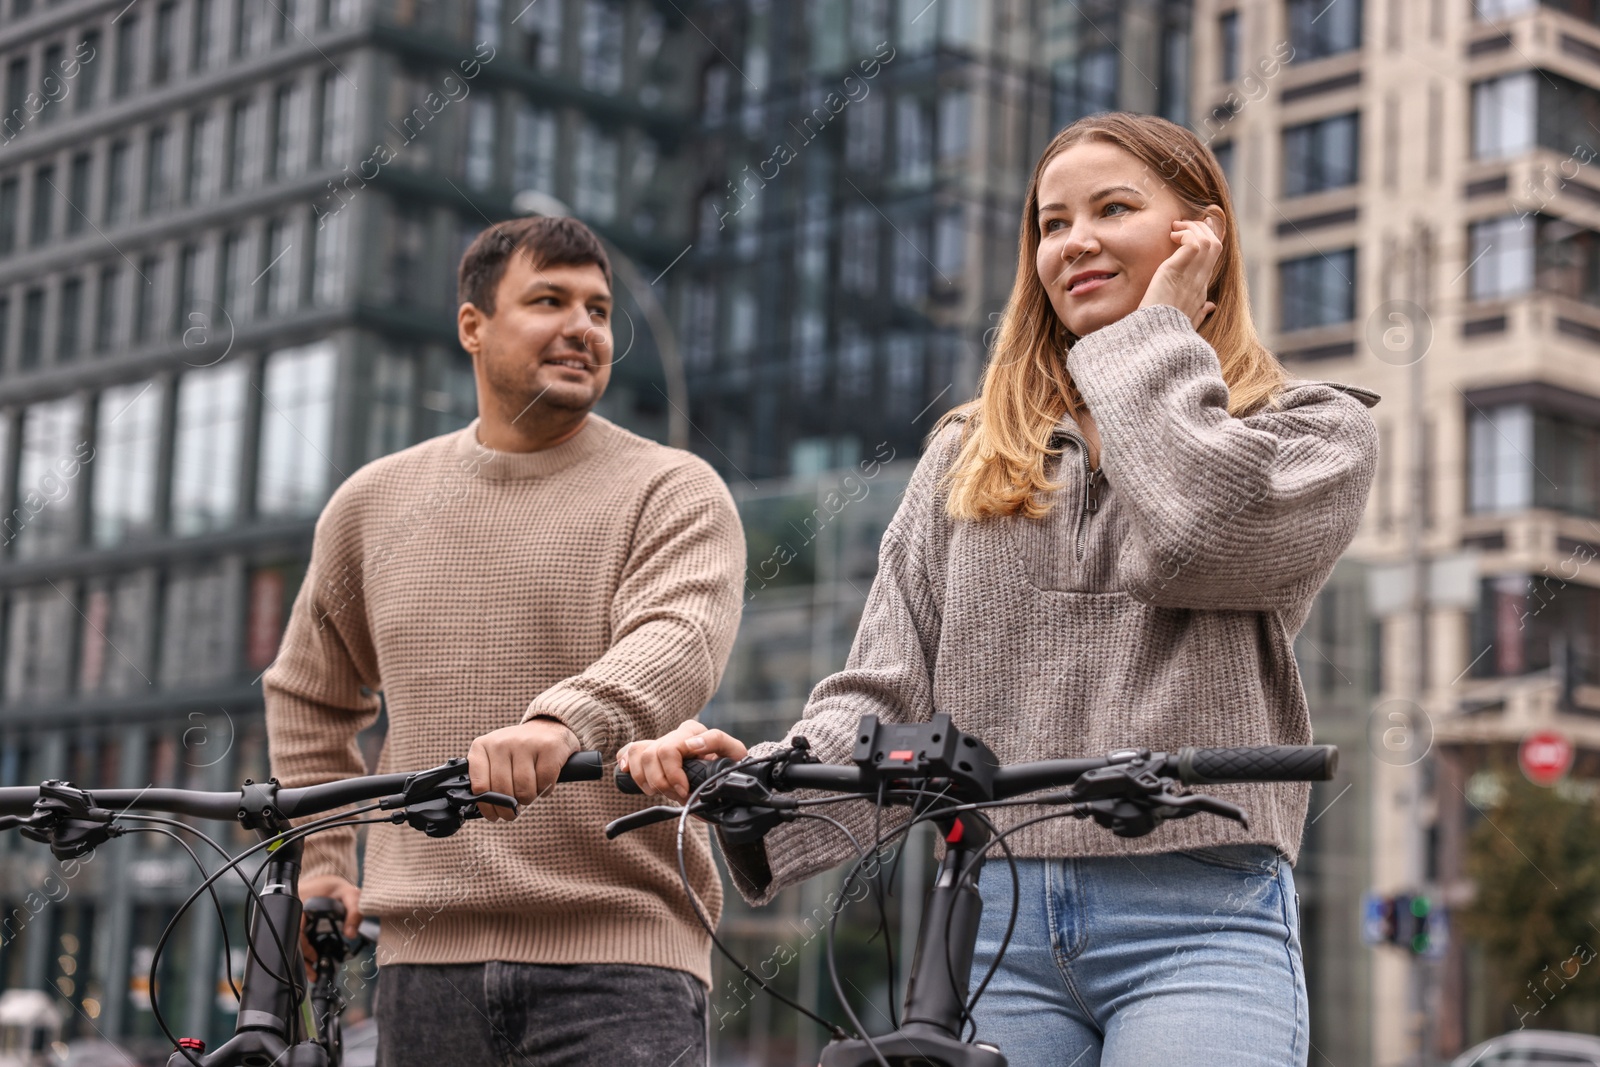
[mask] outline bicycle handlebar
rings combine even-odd
[[[1331,780],[1337,772],[1338,748],[1328,745],[1185,748],[1167,756],[1155,772],[1187,785]],[[1120,752],[1104,757],[1052,760],[1015,764],[998,768],[994,778],[994,799],[1005,799],[1047,788],[1069,785],[1085,773],[1123,761]],[[861,769],[853,765],[785,763],[773,769],[770,787],[781,792],[805,787],[843,793],[876,791],[876,778],[865,778]],[[692,790],[727,763],[696,758],[683,765]],[[627,771],[615,772],[615,786],[624,793],[639,794],[643,792]]]
[[[149,810],[219,821],[236,821],[245,816],[243,791],[211,792],[170,788],[88,790],[95,807],[112,811]],[[402,792],[408,780],[421,771],[351,778],[312,786],[277,789],[275,800],[278,811],[289,819],[322,813],[345,805],[383,798]],[[558,777],[558,782],[595,781],[602,777],[601,753],[586,750],[570,757]],[[0,816],[29,814],[40,795],[39,787],[0,787]]]

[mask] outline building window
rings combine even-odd
[[[87,694],[127,695],[149,687],[151,673],[152,623],[156,610],[156,572],[148,569],[107,579],[91,579],[83,610],[79,664],[79,692]]]
[[[910,185],[922,185],[931,179],[932,141],[932,129],[926,106],[922,100],[913,96],[901,96],[896,103],[896,177]]]
[[[941,280],[947,284],[957,282],[965,266],[967,232],[964,208],[958,204],[942,208],[936,217],[933,257],[935,269],[941,276]]]
[[[939,100],[939,121],[938,152],[940,160],[945,163],[964,161],[968,155],[970,143],[971,110],[971,94],[962,88],[945,93]]]
[[[501,40],[501,28],[502,6],[499,0],[476,0],[474,7],[475,18],[474,23],[475,43],[486,43],[498,48]]]
[[[328,71],[321,77],[320,96],[321,101],[318,160],[323,167],[335,167],[348,151],[353,129],[353,99],[352,87],[347,79],[336,71]]]
[[[120,273],[116,266],[108,266],[101,269],[98,282],[95,342],[95,350],[101,353],[109,352],[118,340],[118,320]]]
[[[117,141],[111,145],[109,152],[104,216],[108,224],[115,225],[125,221],[129,214],[131,175],[131,154],[129,144],[125,141]]]
[[[162,390],[152,381],[108,389],[99,397],[91,511],[91,529],[95,545],[108,546],[155,532],[156,525],[156,493],[161,428]]]
[[[10,327],[11,323],[10,304],[10,298],[6,296],[0,296],[0,373],[10,369]]]
[[[328,497],[333,469],[330,454],[333,443],[334,374],[338,368],[334,346],[326,340],[268,355],[261,413],[261,467],[256,485],[256,510],[265,517],[286,518],[317,514]]]
[[[141,276],[136,290],[134,336],[135,343],[147,343],[154,339],[156,328],[159,322],[159,301],[162,294],[161,278],[163,261],[156,255],[148,255],[140,259],[139,272]]]
[[[343,299],[345,280],[345,262],[349,216],[342,212],[325,219],[320,228],[313,228],[311,232],[314,243],[313,261],[312,300],[319,306],[334,306]]]
[[[617,208],[619,149],[616,139],[586,122],[580,127],[574,169],[574,207],[577,214],[607,224],[614,219]]]
[[[216,12],[216,0],[195,0],[192,8],[193,16],[191,48],[191,71],[200,72],[209,67],[215,38],[216,28],[214,24]]]
[[[225,312],[235,323],[252,318],[251,288],[257,272],[252,270],[250,256],[251,242],[245,233],[234,231],[224,237],[221,248],[222,266],[218,280],[218,301]]]
[[[604,94],[615,94],[622,88],[623,36],[626,20],[622,5],[614,0],[582,0],[583,7],[579,32],[579,65],[580,81],[585,87]]]
[[[1539,5],[1540,0],[1472,0],[1472,5],[1478,18],[1483,21],[1493,21],[1535,10]],[[1591,5],[1590,10],[1595,10]]]
[[[1283,134],[1284,178],[1284,196],[1292,197],[1353,185],[1359,180],[1359,113],[1351,113],[1286,128]]]
[[[78,50],[78,55],[95,57],[89,61],[81,64],[76,88],[77,96],[77,109],[80,113],[88,110],[95,104],[98,84],[98,73],[100,64],[96,62],[101,52],[101,33],[97,30],[88,30],[82,36]]]
[[[126,15],[117,24],[117,50],[113,79],[114,93],[120,97],[128,95],[132,90],[136,76],[136,66],[138,58],[138,31],[139,23],[137,15]]]
[[[172,333],[181,337],[190,326],[204,323],[206,316],[202,308],[205,298],[201,289],[200,249],[193,245],[187,245],[179,252],[178,269],[173,302]]]
[[[1052,72],[1055,124],[1060,127],[1085,116],[1115,109],[1117,105],[1120,57],[1114,41],[1085,48],[1076,55],[1056,64]],[[1102,21],[1100,25],[1114,32],[1115,21]],[[1118,16],[1109,11],[1104,14],[1108,20],[1115,20]]]
[[[496,122],[497,110],[493,98],[475,98],[468,105],[467,147],[464,165],[464,177],[469,186],[476,190],[485,190],[494,183],[495,170]]]
[[[8,178],[0,182],[0,254],[9,254],[15,250],[16,242],[17,220],[19,212],[20,186],[18,179]]]
[[[308,138],[306,109],[303,105],[303,94],[297,83],[278,86],[273,97],[270,168],[273,178],[280,179],[296,176],[304,170],[304,159]]]
[[[146,177],[144,201],[144,212],[148,214],[162,210],[170,204],[170,167],[167,131],[165,127],[157,127],[149,131],[146,154]]]
[[[870,340],[853,327],[847,327],[843,332],[839,346],[839,372],[838,385],[841,396],[864,398],[871,394],[873,386],[873,346]]]
[[[1219,67],[1220,81],[1231,82],[1238,78],[1240,72],[1241,20],[1240,11],[1234,10],[1223,13],[1218,19],[1219,43]]]
[[[1355,249],[1345,249],[1284,261],[1279,264],[1280,330],[1289,331],[1348,322],[1354,319],[1355,277]]]
[[[57,359],[61,363],[72,360],[79,354],[81,339],[80,327],[83,310],[83,283],[81,278],[76,276],[65,279],[61,289],[56,345]]]
[[[186,536],[231,526],[236,517],[249,369],[246,363],[237,360],[185,373],[179,380],[176,411],[171,500],[173,532]]]
[[[34,171],[32,214],[30,242],[35,247],[46,244],[51,237],[56,192],[54,188],[55,180],[54,166],[44,165]]]
[[[878,247],[879,215],[869,204],[847,206],[842,215],[840,251],[840,280],[845,290],[869,297],[876,291],[878,272]]]
[[[1235,164],[1235,143],[1231,140],[1211,144],[1210,148],[1223,174],[1224,179],[1231,185],[1231,180]]]
[[[186,158],[184,170],[184,199],[186,203],[195,203],[205,196],[206,171],[209,151],[210,116],[202,111],[191,116],[189,121],[186,148]]]
[[[239,625],[244,609],[238,565],[225,563],[185,567],[168,574],[165,590],[160,661],[160,682],[166,688],[181,688],[217,684],[232,675],[236,669]]]
[[[156,13],[151,68],[151,84],[160,86],[166,83],[172,75],[176,59],[176,2],[168,0],[159,6]]]
[[[886,346],[889,404],[890,409],[903,417],[913,413],[921,406],[923,361],[921,337],[911,334],[897,333],[890,336]]]
[[[1536,73],[1529,71],[1522,71],[1475,83],[1472,89],[1473,111],[1473,157],[1482,159],[1521,154],[1532,149],[1536,133],[1536,113],[1537,100]]]
[[[554,118],[549,112],[536,108],[521,100],[516,113],[513,143],[513,185],[516,191],[536,190],[548,193],[553,192],[555,179],[554,168],[556,145],[556,126]]]
[[[85,462],[94,455],[82,437],[82,402],[71,397],[32,405],[24,413],[17,477],[17,507],[6,524],[8,535],[14,537],[16,554],[23,559],[57,554],[74,545],[76,524],[73,487],[80,480]]]
[[[57,583],[17,590],[11,595],[9,604],[6,679],[6,697],[9,703],[56,699],[66,694],[70,678],[73,621],[76,617],[69,588]]]
[[[265,231],[265,246],[263,250],[263,266],[259,276],[265,313],[274,316],[290,315],[297,308],[299,287],[299,258],[293,254],[293,243],[287,221],[280,218],[269,222]]]
[[[874,171],[881,165],[886,121],[886,109],[881,94],[871,94],[850,107],[845,118],[845,160],[848,167],[858,171]]]
[[[899,222],[896,228],[900,232],[891,244],[892,296],[897,303],[913,306],[920,305],[926,296],[928,284],[927,277],[928,263],[921,249],[925,242],[923,236],[925,226],[907,219]]]
[[[1544,508],[1584,517],[1600,516],[1600,425],[1565,413],[1545,410],[1523,403],[1482,408],[1468,407],[1468,508],[1473,514]]]
[[[43,288],[34,287],[26,292],[23,305],[20,366],[24,369],[36,368],[43,363],[44,324],[45,312],[45,292]]]
[[[40,116],[41,124],[52,124],[62,116],[62,109],[55,105],[57,100],[69,90],[63,81],[65,48],[57,42],[46,47],[43,54],[41,89],[46,98],[47,102]]]
[[[1362,0],[1339,0],[1335,4],[1323,0],[1288,0],[1287,9],[1291,44],[1295,61],[1312,60],[1358,49],[1361,45]]]
[[[559,68],[562,55],[562,0],[539,0],[514,20],[521,28],[523,36],[523,63],[550,74]]]
[[[1515,216],[1507,216],[1473,223],[1469,227],[1469,298],[1475,301],[1508,297],[1526,292],[1533,285],[1535,270],[1535,226]]]
[[[239,99],[232,104],[228,131],[228,143],[225,163],[224,186],[230,191],[242,187],[247,181],[250,151],[251,100]]]
[[[83,231],[87,225],[87,213],[91,208],[89,200],[93,161],[92,155],[86,151],[73,156],[70,169],[69,186],[70,200],[66,214],[65,230],[68,235],[74,235]]]
[[[416,361],[410,353],[382,351],[374,355],[370,376],[366,380],[367,395],[362,406],[367,416],[367,437],[365,458],[371,460],[407,447],[413,440],[414,407],[416,400]]]

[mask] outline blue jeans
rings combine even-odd
[[[1240,845],[1146,856],[1019,860],[1019,908],[1016,926],[1000,968],[974,1010],[978,1040],[997,1044],[1014,1067],[1304,1067],[1308,1057],[1308,1007],[1300,945],[1298,899],[1289,865],[1270,846]],[[1003,857],[994,857],[985,867],[979,884],[984,905],[972,981],[975,989],[999,950],[1012,902],[1012,878]]]

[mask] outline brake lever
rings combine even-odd
[[[660,805],[627,814],[608,823],[604,831],[607,839],[614,839],[623,834],[651,825],[676,819],[680,817],[684,809],[678,806]]]

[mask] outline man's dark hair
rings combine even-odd
[[[592,264],[598,266],[609,287],[612,283],[610,262],[600,241],[588,225],[569,217],[532,216],[495,223],[479,233],[464,253],[458,268],[458,303],[471,303],[489,316],[495,315],[495,294],[511,256],[520,250],[528,255],[535,269]]]

